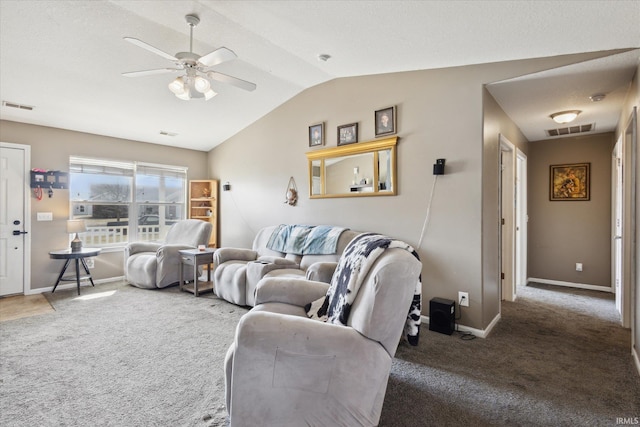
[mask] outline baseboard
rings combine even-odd
[[[98,285],[100,284],[114,282],[124,280],[125,276],[121,276],[117,277],[114,277],[102,279],[94,279],[94,284]],[[49,287],[31,289],[24,294],[26,295],[31,295],[49,292],[53,291],[54,285]],[[67,282],[69,283],[59,284],[56,290],[74,289],[78,288],[76,282]],[[84,287],[87,285],[83,286],[80,287]]]
[[[640,374],[640,356],[638,353],[637,349],[634,347],[632,347],[632,355],[636,369],[638,373],[639,376]]]
[[[613,288],[611,287],[596,285],[585,284],[570,282],[553,280],[536,278],[527,278],[527,284],[530,282],[560,286],[570,287],[582,289],[593,290],[612,293],[614,292]]]
[[[456,323],[456,327],[458,331],[463,332],[471,333],[475,336],[481,338],[486,338],[501,318],[499,313],[491,322],[486,329],[482,330],[470,327]],[[421,318],[421,323],[427,325],[429,324],[429,317],[422,315]]]

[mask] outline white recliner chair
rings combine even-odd
[[[179,250],[196,248],[200,245],[207,245],[212,231],[212,224],[207,222],[195,219],[189,219],[176,222],[169,230],[163,243],[145,242],[133,242],[128,244],[125,249],[125,279],[133,286],[150,289],[159,288],[164,288],[179,282],[181,258]],[[193,273],[191,269],[185,269],[185,280],[193,280]]]

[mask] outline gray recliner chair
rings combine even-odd
[[[305,278],[329,282],[334,268],[344,249],[351,240],[361,232],[346,230],[340,235],[335,254],[323,255],[298,255],[273,251],[267,247],[270,237],[277,226],[270,226],[259,230],[252,244],[252,249],[223,247],[218,249],[214,255],[215,270],[213,272],[213,280],[215,284],[215,292],[217,296],[229,302],[243,306],[255,306],[255,290],[258,283],[263,277],[279,276]]]
[[[262,279],[256,288],[256,306],[242,317],[237,327],[235,339],[227,353],[225,361],[226,403],[232,427],[260,425],[276,426],[376,426],[379,421],[392,361],[400,340],[422,268],[422,263],[407,250],[394,248],[387,250],[372,264],[361,285],[351,309],[346,326],[318,321],[307,316],[304,306],[326,295],[329,284],[305,279],[274,277]]]
[[[163,243],[147,242],[133,242],[128,244],[125,249],[125,279],[133,286],[150,289],[157,288],[164,288],[179,282],[181,258],[179,250],[196,248],[200,245],[207,245],[212,231],[212,224],[207,222],[195,219],[189,219],[176,222],[169,230]],[[184,280],[194,280],[193,271],[188,268],[185,272]]]

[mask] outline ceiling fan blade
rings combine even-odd
[[[206,67],[210,67],[233,59],[237,58],[236,54],[232,51],[225,47],[221,47],[206,55],[200,57],[198,61]]]
[[[152,46],[147,43],[135,38],[128,37],[124,37],[124,41],[125,40],[133,44],[149,51],[172,61],[178,61],[177,58],[163,51]]]
[[[141,70],[143,71],[128,72],[122,73],[123,76],[130,77],[139,77],[151,75],[168,73],[173,72],[181,71],[183,69],[162,68],[164,69]]]
[[[232,85],[237,87],[248,91],[252,91],[256,89],[256,84],[248,81],[243,80],[227,75],[213,71],[210,71],[206,73],[208,77],[214,80]]]

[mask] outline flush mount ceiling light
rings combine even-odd
[[[186,15],[185,19],[190,28],[190,47],[189,52],[180,52],[173,56],[138,39],[127,37],[123,38],[129,42],[164,58],[173,61],[178,68],[166,68],[132,72],[122,73],[127,77],[135,77],[183,71],[187,74],[178,77],[168,85],[169,90],[178,98],[184,100],[199,98],[211,99],[217,94],[211,87],[211,81],[216,81],[232,85],[251,92],[256,89],[256,84],[214,71],[211,68],[221,63],[237,58],[234,52],[224,47],[215,50],[206,55],[202,56],[193,53],[193,29],[201,20],[195,15]]]
[[[569,110],[555,113],[550,115],[550,118],[554,120],[557,123],[562,124],[571,122],[576,119],[576,117],[582,112],[579,110]]]
[[[605,94],[597,93],[599,94],[594,94],[589,97],[589,99],[593,102],[598,102],[604,100],[606,96]]]

